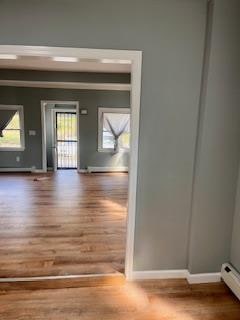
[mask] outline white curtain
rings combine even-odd
[[[128,113],[121,113],[123,114],[117,113],[104,113],[103,116],[103,125],[105,129],[106,130],[112,134],[114,138],[114,151],[117,152],[119,151],[118,141],[120,136],[124,133],[126,132],[130,132],[130,114]]]
[[[3,132],[4,130],[8,125],[16,113],[16,110],[12,110],[2,109],[0,111],[0,137],[3,137]]]

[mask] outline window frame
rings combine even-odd
[[[122,113],[129,114],[131,117],[131,112],[130,107],[115,107],[117,108],[111,107],[98,107],[98,152],[103,152],[110,153],[114,151],[114,148],[103,148],[103,141],[102,137],[103,125],[103,114],[106,113]],[[124,152],[129,152],[130,148],[126,148],[125,147]]]
[[[1,147],[0,145],[0,152],[3,151],[24,151],[25,149],[25,138],[24,121],[24,117],[23,106],[21,105],[4,105],[0,104],[0,109],[3,110],[15,110],[19,112],[20,130],[20,147]]]

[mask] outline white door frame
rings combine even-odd
[[[128,202],[127,233],[125,267],[125,275],[128,280],[133,279],[133,266],[134,244],[135,223],[136,209],[137,178],[138,176],[138,156],[139,134],[140,96],[141,98],[141,77],[142,55],[142,51],[122,50],[100,49],[72,48],[60,47],[35,46],[6,45],[0,45],[0,54],[13,54],[21,56],[29,56],[52,57],[57,56],[76,57],[80,59],[96,59],[131,60],[131,127],[130,150],[130,164],[129,166],[130,170],[129,179]]]
[[[57,104],[72,105],[70,106],[75,105],[76,107],[77,108],[72,111],[76,111],[77,121],[77,141],[78,139],[77,146],[77,169],[80,173],[80,143],[79,122],[79,102],[77,101],[73,101],[53,100],[42,100],[41,103],[41,112],[42,132],[42,172],[47,172],[47,154],[46,150],[47,146],[46,135],[46,108],[47,104]],[[54,108],[53,111],[57,110],[62,111],[70,111],[70,109],[58,108]]]
[[[77,169],[79,172],[80,166],[80,159],[79,155],[80,151],[79,129],[79,116],[77,112],[77,105],[76,108],[68,108],[70,109],[64,108],[55,108],[51,109],[51,114],[52,132],[52,136],[54,144],[54,149],[52,145],[53,164],[53,170],[56,171],[57,171],[57,167],[56,150],[56,113],[59,112],[67,113],[68,112],[76,113],[77,123]],[[53,153],[53,149],[55,150]]]

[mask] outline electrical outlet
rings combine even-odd
[[[20,156],[17,156],[16,158],[16,162],[20,162]]]

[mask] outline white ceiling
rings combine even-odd
[[[51,58],[45,57],[23,56],[25,57],[19,57],[16,59],[4,59],[0,58],[0,68],[5,69],[19,69],[34,70],[57,71],[61,71],[84,72],[92,72],[127,73],[131,73],[131,64],[126,61],[119,61],[119,63],[108,61],[104,63],[100,60],[86,59],[80,61],[74,62],[65,62],[53,61]]]

